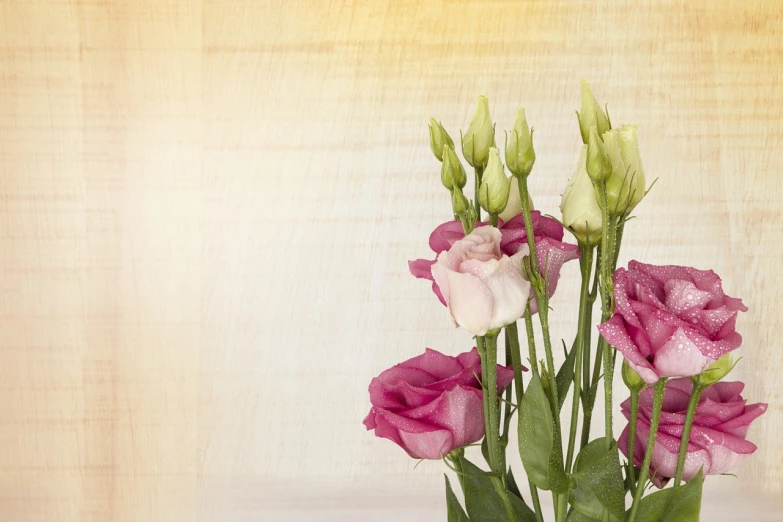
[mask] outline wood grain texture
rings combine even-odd
[[[760,452],[739,470],[740,483],[720,476],[707,482],[713,520],[728,520],[742,488],[758,490],[759,506],[783,503],[783,352],[781,348],[783,155],[783,10],[778,0],[367,1],[7,0],[0,2],[0,415],[0,519],[18,522],[57,522],[443,519],[441,463],[414,464],[399,449],[364,432],[361,420],[368,410],[367,383],[381,370],[428,347],[454,353],[470,347],[466,334],[452,329],[427,286],[408,275],[406,260],[427,255],[426,235],[450,213],[427,142],[427,117],[436,115],[454,135],[465,126],[477,93],[488,93],[499,130],[511,126],[517,105],[524,104],[536,132],[538,162],[532,185],[536,207],[553,214],[577,157],[579,137],[573,112],[579,105],[578,81],[588,79],[616,122],[638,123],[646,173],[660,182],[638,210],[620,257],[713,268],[724,277],[727,291],[751,307],[738,323],[745,340],[740,371],[749,400],[770,402],[769,413],[750,430]],[[567,339],[575,329],[576,267],[570,268],[554,301],[553,331]]]

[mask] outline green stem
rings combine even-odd
[[[535,339],[535,335],[532,321],[532,317],[529,304],[528,303],[524,316],[529,352],[529,358],[532,371],[540,376],[537,357]]]
[[[490,222],[491,226],[496,227],[498,226],[498,216],[499,215],[490,213]]]
[[[484,338],[486,367],[482,369],[482,377],[485,387],[485,393],[488,397],[488,422],[486,434],[490,458],[490,463],[493,471],[505,478],[505,472],[502,461],[502,456],[499,439],[499,410],[498,401],[496,396],[497,390],[497,332],[493,333],[488,333]]]
[[[613,239],[615,228],[614,216],[609,214],[607,191],[605,183],[601,182],[597,184],[599,190],[600,204],[602,212],[602,236],[601,285],[602,307],[602,323],[611,317],[613,310],[613,297],[611,264],[614,259]],[[613,428],[612,423],[612,395],[613,373],[611,354],[604,340],[603,354],[605,415],[605,446],[607,451],[611,450]]]
[[[495,489],[502,500],[510,521],[514,520],[513,511],[506,487],[505,471],[502,466],[499,444],[499,409],[496,395],[497,389],[497,332],[477,337],[478,350],[481,357],[482,369],[482,391],[484,408],[485,432],[490,460],[490,466],[493,473],[492,481]]]
[[[582,278],[576,343],[573,349],[577,350],[574,363],[575,369],[573,378],[574,386],[569,438],[565,467],[566,472],[570,472],[574,454],[579,413],[582,374],[580,370],[585,349],[584,341],[586,332],[589,328],[588,309],[588,303],[592,262],[593,248],[580,243],[579,247],[581,255],[580,261]]]
[[[481,208],[479,200],[479,191],[482,179],[484,169],[480,165],[473,168],[475,173],[474,203],[476,214],[477,222],[481,222]]]
[[[634,456],[636,433],[638,415],[639,391],[632,389],[630,392],[630,418],[629,425],[628,448],[628,461],[627,472],[629,487],[631,491],[636,487],[634,463]]]
[[[553,417],[553,446],[552,451],[557,451],[562,459],[562,445],[559,409],[559,400],[556,381],[556,373],[549,329],[548,314],[548,281],[546,275],[541,273],[538,263],[535,236],[532,224],[529,194],[526,176],[517,176],[523,217],[525,225],[527,240],[529,248],[530,280],[538,307],[538,313],[541,326],[546,359],[548,377],[550,405]],[[559,496],[553,492],[555,504],[557,507],[560,501]],[[559,522],[564,519],[560,517],[560,510],[556,514],[556,520]]]
[[[555,371],[548,320],[548,296],[547,281],[540,271],[538,264],[535,237],[532,225],[531,212],[528,195],[527,177],[521,176],[517,177],[519,188],[521,203],[530,255],[529,256],[531,271],[531,281],[538,307],[538,313],[541,326],[546,358],[547,368],[549,375],[549,384],[553,415],[555,422],[556,437],[560,437],[559,404],[555,375]]]
[[[692,391],[688,406],[678,457],[675,478],[674,487],[680,486],[682,480],[682,476],[690,435],[692,428],[696,411],[702,390],[701,386],[695,384]]]
[[[629,515],[628,522],[634,522],[646,482],[649,476],[649,468],[657,435],[663,400],[666,382],[665,378],[659,380],[656,384],[654,390],[654,397],[652,409],[652,416],[650,424],[650,429],[644,459],[641,468],[641,474],[634,493],[633,502]],[[630,445],[633,441],[628,441]],[[633,454],[629,449],[629,454]],[[633,449],[634,446],[628,446]]]
[[[510,354],[514,372],[514,383],[516,402],[518,407],[520,407],[524,393],[524,388],[522,376],[522,366],[521,353],[517,323],[515,322],[507,326],[505,338],[510,349]],[[528,482],[536,516],[537,522],[543,522],[543,516],[537,487],[528,478]]]
[[[506,387],[505,394],[503,421],[503,428],[500,441],[501,443],[501,450],[503,458],[503,469],[507,469],[506,462],[506,449],[508,442],[508,436],[512,414],[511,405],[511,401],[512,385],[510,384]],[[505,366],[513,365],[511,351],[511,340],[507,329],[504,337],[505,345]],[[517,407],[519,407],[519,401],[517,400]],[[516,379],[516,369],[515,371],[515,381]]]

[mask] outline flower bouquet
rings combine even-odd
[[[535,162],[533,133],[521,108],[513,128],[505,136],[505,169],[485,96],[479,96],[478,107],[461,140],[462,157],[473,168],[474,196],[470,201],[463,192],[469,179],[450,136],[439,122],[430,120],[430,146],[441,167],[441,182],[450,194],[453,219],[435,228],[428,241],[436,257],[409,262],[412,275],[432,282],[432,290],[454,323],[474,336],[473,349],[455,356],[430,350],[382,372],[369,385],[372,408],[364,421],[367,429],[398,444],[414,459],[439,459],[455,474],[462,496],[445,476],[448,521],[544,521],[540,493],[551,492],[556,522],[603,521],[698,521],[704,476],[729,473],[757,449],[746,437],[750,423],[767,409],[765,404],[745,404],[742,383],[723,380],[736,364],[730,353],[742,344],[734,325],[739,311],[747,311],[741,300],[724,294],[720,277],[712,271],[673,265],[658,266],[632,260],[626,268],[615,267],[631,213],[647,192],[635,125],[615,127],[583,81],[581,111],[576,113],[583,144],[576,169],[561,198],[562,222],[534,210],[527,183]],[[558,369],[549,321],[549,300],[556,290],[562,265],[578,260],[581,275],[577,332]],[[625,387],[621,409],[628,423],[618,438],[613,431],[614,369],[619,362]],[[591,440],[592,413],[599,396],[604,400],[604,434]],[[527,484],[517,482],[506,451],[509,444],[517,444]],[[600,303],[600,324],[593,326],[594,302]],[[570,394],[570,418],[561,418],[561,411]],[[565,229],[573,235],[575,244],[564,241]],[[516,440],[511,440],[511,422],[516,422]]]

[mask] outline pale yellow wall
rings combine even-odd
[[[373,374],[430,346],[453,354],[471,347],[465,333],[452,330],[427,285],[408,276],[406,260],[427,255],[426,234],[450,212],[427,142],[426,118],[436,115],[453,133],[466,122],[476,94],[488,93],[499,129],[509,128],[520,103],[536,129],[537,167],[532,183],[537,207],[553,214],[577,156],[578,80],[588,79],[616,122],[637,123],[647,176],[661,178],[628,229],[621,262],[634,258],[712,268],[725,277],[725,288],[751,308],[738,322],[745,339],[740,376],[747,380],[747,398],[771,402],[769,412],[750,430],[760,452],[738,472],[742,482],[717,477],[707,484],[716,493],[741,483],[780,498],[783,487],[783,379],[781,244],[783,153],[783,10],[778,0],[600,1],[173,1],[2,1],[0,10],[0,519],[17,522],[332,520],[442,520],[441,463],[415,464],[396,447],[365,433],[361,421],[369,406],[365,388]],[[575,266],[569,268],[554,303],[554,335],[570,338],[574,329]]]

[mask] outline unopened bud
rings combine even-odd
[[[711,385],[720,381],[733,369],[736,364],[731,354],[727,353],[712,364],[699,375],[692,377],[693,383],[703,388]]]
[[[505,175],[504,169],[497,149],[493,147],[489,151],[489,158],[487,166],[484,172],[479,190],[479,201],[481,205],[488,213],[497,215],[502,212],[505,208],[509,198],[511,184],[511,180]]]
[[[595,126],[600,137],[606,132],[611,129],[611,124],[607,113],[599,105],[586,81],[582,81],[581,86],[582,100],[581,111],[577,112],[580,128],[581,135],[584,143],[588,145],[590,129]]]
[[[645,381],[640,377],[636,371],[631,368],[627,360],[623,360],[622,369],[622,377],[625,384],[631,391],[640,392],[646,385]]]
[[[606,180],[607,195],[610,212],[627,214],[636,206],[643,197],[645,192],[645,178],[638,147],[636,126],[624,125],[617,129],[606,132],[603,137],[604,147],[612,167],[611,176]]]
[[[491,120],[488,103],[488,98],[484,95],[479,95],[477,108],[470,122],[467,130],[462,137],[462,147],[463,155],[470,165],[476,168],[486,168],[489,154],[489,149],[495,145],[494,134],[494,127]]]
[[[528,176],[531,172],[536,159],[532,141],[532,131],[529,127],[526,118],[524,108],[519,108],[517,118],[514,127],[508,135],[505,149],[506,163],[511,173],[515,176]]]
[[[453,190],[457,188],[461,189],[465,187],[467,179],[466,173],[457,155],[452,146],[444,145],[442,152],[443,161],[441,171],[441,180],[443,185],[449,190]]]
[[[583,144],[575,172],[569,181],[563,193],[560,207],[562,214],[563,224],[574,233],[581,243],[594,246],[601,242],[602,214],[596,197],[594,188],[586,169],[587,146]]]
[[[595,127],[590,129],[586,162],[586,167],[589,177],[595,182],[602,182],[609,178],[612,172],[612,166],[607,155],[603,142],[599,136]]]
[[[430,135],[430,146],[433,153],[438,160],[439,161],[443,161],[443,149],[444,145],[448,145],[453,148],[454,144],[452,139],[445,130],[440,122],[430,117],[429,129]]]
[[[455,215],[459,216],[467,212],[471,206],[468,200],[464,195],[461,190],[457,189],[452,191],[452,203],[453,211]]]

